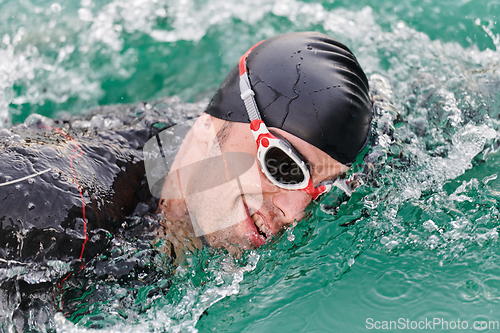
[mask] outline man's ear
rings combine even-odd
[[[216,134],[215,129],[213,125],[212,117],[206,113],[202,113],[204,114],[200,115],[193,126],[193,133],[196,140],[202,143],[208,144],[212,142]]]

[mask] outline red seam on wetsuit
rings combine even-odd
[[[73,164],[73,158],[79,157],[83,155],[83,152],[80,147],[76,140],[69,135],[63,132],[61,129],[54,127],[42,125],[42,128],[50,129],[58,133],[71,141],[71,142],[74,147],[74,153],[77,153],[70,157],[70,164],[73,176],[79,190],[81,203],[82,203],[83,223],[85,238],[82,247],[80,255],[78,261],[82,259],[86,244],[88,240],[87,223],[85,213],[85,204],[81,187],[76,176]],[[58,283],[58,287],[62,289],[62,284],[70,277],[72,273],[70,272]],[[79,273],[85,265],[81,264]]]
[[[80,260],[82,259],[86,243],[88,240],[87,227],[87,223],[85,215],[85,204],[81,187],[76,176],[75,171],[73,165],[73,158],[79,157],[83,155],[83,153],[78,143],[69,135],[64,133],[61,129],[57,128],[52,128],[52,129],[68,139],[69,139],[75,148],[74,153],[78,153],[70,157],[70,164],[73,176],[79,190],[82,207],[83,219],[84,225],[84,230],[85,238],[80,255],[78,259]]]

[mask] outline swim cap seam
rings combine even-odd
[[[283,97],[287,99],[291,99],[291,98],[280,92],[268,84],[257,75],[254,73],[250,71],[251,75],[250,76],[250,83],[254,90],[256,90],[259,83],[264,84],[272,91],[275,95],[271,101],[266,105],[262,107],[262,111],[264,111],[281,97]],[[253,77],[257,78],[256,82],[255,83],[251,82]]]
[[[323,131],[319,117],[319,115],[317,111],[315,103],[313,101],[313,108],[315,112],[317,121],[318,123],[319,128],[321,132],[321,136],[324,141],[325,136],[324,135],[324,131]]]
[[[281,126],[278,128],[283,128],[285,122],[289,114],[289,111],[290,105],[293,101],[299,97],[299,95],[296,89],[297,86],[301,76],[300,69],[300,63],[296,65],[297,74],[297,78],[292,88],[295,94],[295,96],[291,97],[288,103],[287,103],[285,116],[282,121]]]
[[[275,91],[275,98],[265,106],[262,110],[264,111],[271,105],[275,102],[281,97],[285,97],[285,98],[289,99],[288,97],[280,93],[271,87],[272,86],[267,85],[274,93]]]

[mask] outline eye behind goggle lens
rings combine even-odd
[[[283,150],[276,147],[272,147],[266,152],[265,159],[266,167],[272,177],[278,182],[282,184],[291,185],[298,184],[304,181],[305,177],[303,171],[297,163],[286,153]]]

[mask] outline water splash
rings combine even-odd
[[[105,331],[110,332],[144,332],[157,331],[180,332],[198,332],[196,325],[199,319],[207,309],[221,300],[238,293],[245,274],[254,270],[259,261],[260,256],[255,253],[249,253],[246,258],[246,264],[237,263],[232,257],[225,255],[208,259],[208,266],[202,269],[194,262],[198,261],[187,259],[187,264],[178,268],[176,273],[174,290],[170,291],[171,294],[178,294],[173,298],[168,295],[154,299],[155,306],[149,307],[141,317],[131,312],[126,314],[134,320],[120,321]],[[55,314],[55,326],[58,332],[73,333],[94,331],[80,326],[90,324],[94,327],[100,326],[98,318],[102,320],[103,327],[109,326],[110,319],[103,315],[108,313],[112,317],[117,315],[116,311],[124,312],[118,308],[115,303],[106,301],[98,310],[80,319],[78,325],[73,324],[60,313]],[[210,278],[205,277],[205,281],[200,284],[196,283],[197,276],[207,274]],[[122,302],[124,291],[120,291]],[[113,294],[107,296],[113,298]]]
[[[380,167],[371,183],[355,192],[349,202],[342,204],[334,215],[315,210],[307,226],[300,224],[284,233],[288,240],[281,239],[256,253],[259,264],[246,269],[230,263],[225,271],[224,260],[214,260],[219,266],[208,266],[209,276],[200,275],[204,268],[186,268],[177,275],[189,282],[176,281],[173,288],[182,291],[177,303],[159,304],[143,313],[129,312],[132,323],[108,323],[114,331],[159,330],[194,330],[201,325],[236,328],[257,327],[271,322],[295,323],[283,309],[297,309],[304,314],[310,308],[317,309],[309,318],[320,318],[324,322],[335,316],[311,305],[322,302],[337,289],[352,290],[352,272],[367,272],[360,281],[359,301],[346,298],[361,309],[373,311],[387,307],[395,313],[403,305],[398,299],[411,299],[405,306],[423,315],[431,301],[420,298],[425,290],[458,290],[457,296],[440,297],[453,306],[449,314],[467,313],[468,302],[497,302],[499,293],[494,281],[498,271],[498,217],[499,183],[496,177],[498,166],[499,50],[481,50],[476,46],[464,47],[455,42],[443,42],[395,20],[383,27],[370,6],[360,10],[330,9],[325,5],[289,0],[244,3],[216,0],[203,2],[189,1],[135,1],[125,8],[119,1],[103,2],[85,0],[71,8],[63,6],[36,6],[32,10],[47,18],[58,13],[68,13],[60,28],[54,29],[48,42],[27,26],[22,34],[9,32],[0,51],[12,65],[0,72],[6,74],[0,99],[5,120],[12,102],[36,105],[52,100],[60,103],[73,96],[83,102],[75,104],[78,111],[96,104],[105,80],[133,77],[139,51],[128,43],[136,37],[155,40],[149,47],[165,48],[165,55],[177,52],[186,41],[189,50],[208,52],[204,39],[220,45],[213,51],[221,53],[217,70],[210,73],[210,60],[198,67],[182,58],[181,64],[202,77],[231,68],[243,51],[258,40],[281,32],[313,29],[322,30],[344,42],[352,49],[368,74],[381,73],[388,77],[393,89],[393,104],[399,114],[394,123],[394,135],[383,146]],[[83,323],[76,326],[57,314],[57,328],[62,331],[81,331]],[[498,42],[492,26],[478,22],[494,43]],[[165,91],[181,84],[188,72],[182,72]],[[342,314],[342,303],[332,302],[328,308]],[[81,127],[91,128],[100,121],[97,117],[94,121],[81,121]],[[338,320],[331,327],[344,327],[346,320]],[[55,92],[43,92],[43,86],[56,87]],[[470,267],[470,276],[460,271],[463,265]],[[17,81],[26,90],[18,92],[14,88]],[[188,98],[196,96],[200,89],[187,92]],[[102,323],[89,317],[85,325]],[[148,80],[135,79],[139,88]],[[207,309],[216,315],[201,315]],[[95,67],[95,58],[104,63]],[[390,290],[396,283],[402,288]],[[443,276],[434,281],[431,275]],[[358,330],[351,326],[344,331]]]

